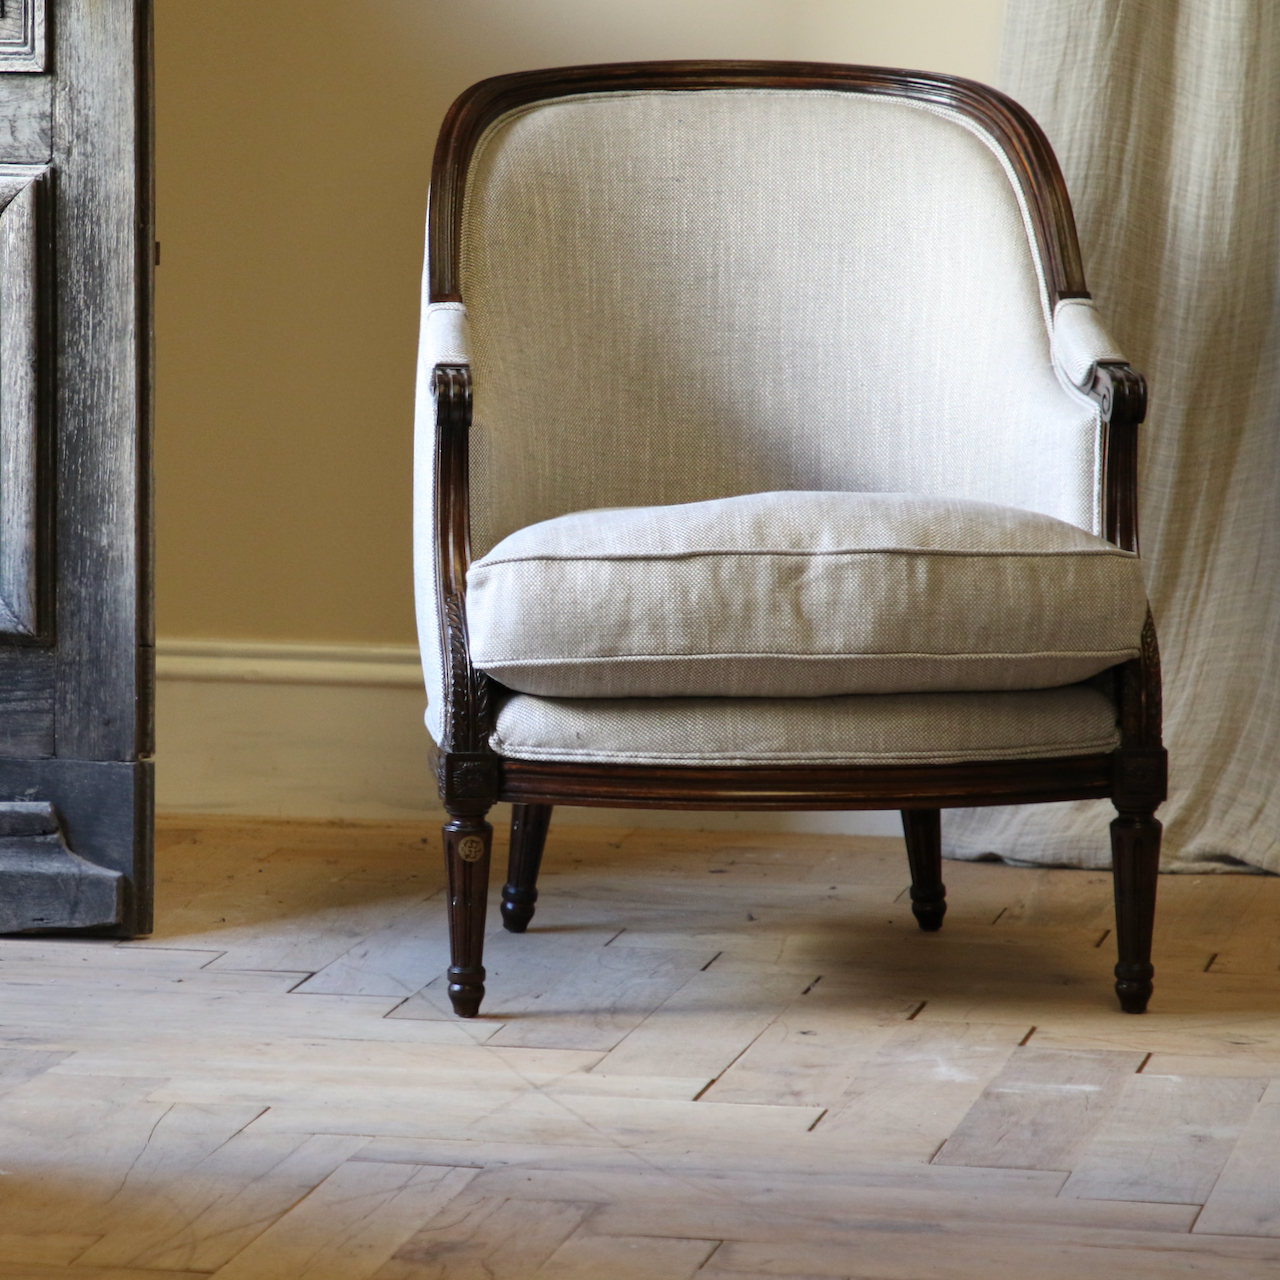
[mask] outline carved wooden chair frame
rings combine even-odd
[[[1114,752],[1043,759],[879,766],[684,767],[528,761],[504,758],[490,749],[490,680],[470,664],[464,578],[470,561],[468,440],[472,401],[471,372],[466,365],[439,364],[431,377],[437,417],[435,533],[444,678],[443,738],[433,756],[442,801],[451,818],[444,828],[451,952],[448,990],[456,1013],[475,1017],[484,994],[483,944],[492,829],[485,818],[495,801],[513,803],[508,879],[501,909],[506,929],[523,933],[534,913],[537,873],[554,804],[712,810],[814,810],[901,809],[909,861],[913,912],[923,930],[938,929],[946,908],[941,871],[940,809],[1110,798],[1119,814],[1111,825],[1118,956],[1115,989],[1125,1012],[1144,1012],[1152,990],[1151,949],[1161,828],[1153,813],[1166,796],[1166,753],[1161,742],[1161,685],[1155,629],[1148,613],[1139,658],[1113,668],[1122,742]],[[958,78],[877,68],[803,63],[690,61],[558,68],[497,77],[475,85],[457,100],[444,122],[434,157],[429,212],[430,302],[463,301],[459,292],[459,248],[466,174],[477,141],[490,123],[514,108],[543,99],[620,90],[758,88],[823,90],[907,97],[972,117],[1002,147],[1030,212],[1051,306],[1064,298],[1088,298],[1072,213],[1060,171],[1044,134],[1022,107],[992,89]],[[1103,423],[1104,537],[1125,550],[1137,552],[1137,431],[1147,404],[1144,379],[1125,363],[1099,363],[1091,391]]]

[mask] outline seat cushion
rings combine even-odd
[[[1136,655],[1147,606],[1138,559],[1098,537],[1046,515],[979,502],[882,493],[774,492],[673,506],[578,512],[520,529],[472,564],[467,576],[468,629],[473,663],[514,691],[557,697],[780,697],[1029,689],[1069,685]]]
[[[490,745],[504,757],[534,761],[702,766],[944,764],[970,761],[1048,758],[1110,752],[1120,744],[1114,705],[1102,691],[1088,684],[1056,689],[989,693],[943,693],[776,699],[691,698],[683,699],[550,699],[518,694],[508,696],[499,708]]]

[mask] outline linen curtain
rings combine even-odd
[[[1089,285],[1112,334],[1150,386],[1149,414],[1142,431],[1140,518],[1146,581],[1162,648],[1166,744],[1170,751],[1171,797],[1158,815],[1165,824],[1163,866],[1172,870],[1280,869],[1280,280],[1280,4],[1263,0],[1008,0],[1000,86],[1032,112],[1055,147],[1074,204]],[[950,855],[971,858],[993,853],[1015,862],[1107,866],[1109,801],[1010,809],[957,811],[944,816],[944,838]]]

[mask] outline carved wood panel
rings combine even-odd
[[[0,447],[4,452],[0,501],[0,815],[0,928],[111,928],[124,937],[151,929],[152,661],[150,497],[151,307],[153,256],[150,0],[0,0],[0,73],[0,96]],[[48,11],[48,69],[41,74],[41,20]]]
[[[0,0],[0,72],[23,72],[42,71],[45,67],[45,0]]]
[[[38,632],[38,571],[41,536],[39,502],[40,452],[40,244],[46,171],[0,166],[0,634],[32,636]]]

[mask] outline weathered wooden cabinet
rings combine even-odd
[[[95,928],[126,935],[149,931],[151,910],[153,658],[151,512],[152,291],[153,254],[150,0],[4,0],[0,8],[0,929]]]

